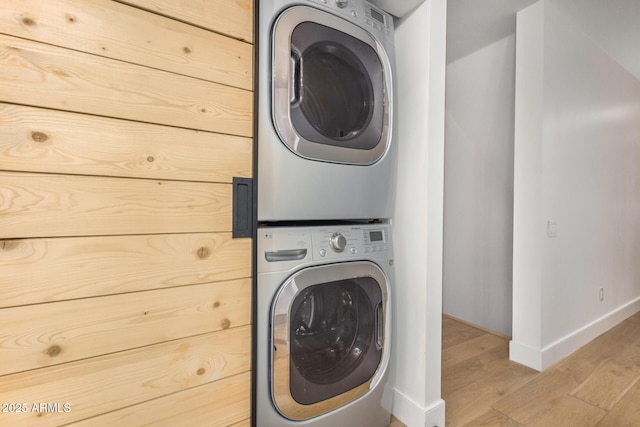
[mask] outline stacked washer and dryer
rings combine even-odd
[[[393,283],[392,213],[396,163],[393,17],[363,0],[261,0],[259,4],[258,43],[258,124],[257,217],[256,344],[254,399],[254,424],[260,427],[384,427],[390,423],[391,396],[387,386],[390,359]]]

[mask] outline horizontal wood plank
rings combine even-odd
[[[108,0],[51,0],[44,2],[40,0],[0,0],[0,19],[3,33],[107,57],[246,89],[252,90],[252,48],[250,44],[132,7]]]
[[[6,170],[68,174],[76,174],[232,183],[232,177],[252,177],[252,141],[248,138],[87,115],[0,103],[0,169]]]
[[[0,309],[0,376],[7,374],[58,364],[186,337],[249,324],[251,320],[251,279],[190,286],[52,303]]]
[[[231,231],[232,211],[232,186],[228,184],[200,183],[113,178],[0,172],[0,237],[6,238],[158,233]]]
[[[175,394],[112,412],[70,425],[69,427],[99,427],[152,425],[156,427],[195,426],[217,426],[224,427],[244,422],[250,415],[251,375],[247,372]],[[249,426],[247,421],[246,424],[237,424]]]
[[[13,427],[28,426],[32,427],[59,425],[69,423],[174,393],[248,371],[251,359],[251,326],[245,326],[213,333],[84,360],[0,377],[0,402],[24,402],[30,405],[40,402],[56,402],[69,405],[70,412],[38,412],[2,414],[2,422]],[[215,396],[211,396],[211,401],[215,401]]]
[[[252,92],[133,64],[13,37],[0,35],[0,102],[14,103],[174,126],[244,136],[252,136],[252,119],[253,99]]]
[[[233,239],[230,233],[204,233],[200,234],[179,234],[35,239],[0,240],[0,263],[2,271],[0,275],[0,305],[4,307],[145,290],[251,277],[251,239]]]
[[[249,42],[253,42],[253,0],[126,0],[118,0],[123,3],[134,5],[147,10],[199,26]]]

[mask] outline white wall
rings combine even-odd
[[[514,320],[511,358],[537,369],[544,369],[640,309],[640,83],[556,11],[552,4],[543,0],[518,14],[518,30],[516,82],[516,116],[514,174]],[[548,237],[547,228],[549,220],[557,224],[557,237]],[[599,301],[599,287],[604,287],[604,301]]]
[[[507,335],[511,335],[512,315],[512,235],[513,211],[513,148],[515,73],[515,32],[510,35],[446,65],[445,185],[443,312],[449,315]]]
[[[444,405],[440,392],[441,361],[442,267],[444,132],[446,0],[428,0],[397,23],[396,31],[398,90],[398,170],[396,212],[393,222],[396,271],[393,369],[394,401],[393,413],[409,427],[444,426]]]
[[[372,3],[376,5],[394,16],[401,17],[405,16],[408,12],[417,7],[421,3],[425,0],[368,0]]]

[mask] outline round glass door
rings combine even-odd
[[[313,404],[345,392],[354,387],[363,383],[373,375],[381,359],[381,349],[375,343],[376,308],[382,301],[380,286],[371,278],[358,278],[315,285],[305,289],[294,299],[291,310],[290,329],[290,353],[291,357],[290,372],[292,397],[301,404]]]
[[[365,165],[374,163],[382,157],[389,146],[391,133],[389,128],[391,79],[390,65],[385,52],[371,35],[360,27],[334,15],[307,6],[295,6],[282,13],[278,18],[274,27],[273,50],[274,72],[272,77],[273,109],[272,113],[275,127],[280,138],[287,147],[299,156],[314,160],[348,164]]]
[[[304,419],[321,414],[352,401],[367,392],[369,385],[380,369],[383,360],[386,320],[387,282],[383,272],[373,263],[365,261],[324,265],[307,268],[296,273],[283,284],[275,299],[272,312],[272,379],[274,402],[279,411],[289,419]]]
[[[361,58],[368,62],[368,67],[381,69],[380,61],[371,47],[357,39],[351,38],[330,28],[312,22],[303,22],[295,28],[291,37],[294,72],[293,76],[294,96],[290,107],[293,125],[302,137],[319,144],[326,144],[363,150],[369,150],[376,146],[379,140],[382,127],[382,112],[379,108],[374,116],[374,107],[376,99],[370,73]],[[359,56],[353,52],[360,52]]]

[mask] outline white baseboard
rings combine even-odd
[[[598,336],[606,332],[621,322],[632,316],[640,311],[640,298],[637,298],[597,319],[581,328],[569,334],[546,347],[540,350],[532,348],[514,341],[510,341],[510,359],[514,361],[537,370],[542,371],[571,354]]]
[[[515,341],[511,340],[509,344],[509,359],[538,371],[543,371],[542,364],[542,354],[541,350],[530,347]]]
[[[394,389],[393,409],[392,414],[408,427],[445,427],[445,404],[444,400],[440,399],[425,408],[422,407],[398,390]]]

